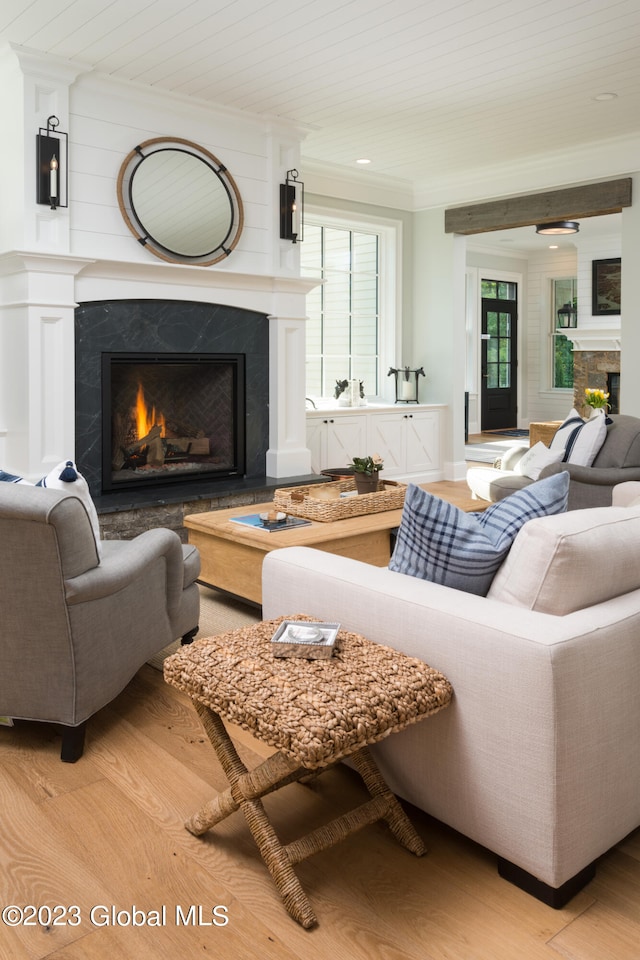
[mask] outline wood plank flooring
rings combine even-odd
[[[415,809],[408,810],[430,852],[417,859],[396,844],[382,824],[364,829],[342,844],[299,865],[296,870],[316,910],[320,926],[306,932],[286,914],[240,814],[235,814],[199,840],[183,828],[184,820],[226,783],[189,700],[164,682],[161,673],[146,665],[117,699],[90,721],[85,756],[74,766],[59,761],[60,740],[51,728],[31,722],[0,730],[0,904],[77,907],[79,912],[68,910],[66,926],[46,923],[14,927],[0,922],[0,960],[172,960],[202,956],[225,960],[372,960],[603,960],[637,960],[640,955],[640,830],[604,858],[591,885],[560,912],[544,906],[497,876],[494,856]],[[341,766],[308,785],[293,784],[264,801],[280,835],[286,842],[348,808],[364,793],[356,775]],[[241,755],[252,766],[266,750],[243,731],[235,731]],[[126,923],[134,906],[152,921],[156,910],[159,925]]]

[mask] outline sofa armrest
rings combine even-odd
[[[612,495],[612,506],[635,506],[640,505],[640,481],[625,481],[618,484],[613,488]]]
[[[122,540],[102,542],[102,555],[100,565],[78,576],[65,581],[66,602],[71,606],[110,596],[127,587],[131,582],[144,575],[149,565],[158,559],[164,559],[166,567],[166,584],[167,608],[170,616],[174,616],[179,606],[183,588],[183,553],[180,539],[175,532],[163,527],[146,531],[129,541]]]
[[[640,467],[611,467],[607,468],[589,467],[567,463],[556,463],[543,468],[540,475],[540,479],[564,471],[568,471],[572,482],[605,486],[611,486],[626,481],[635,481],[640,480]]]
[[[529,445],[513,445],[515,446],[508,447],[500,459],[500,465],[499,469],[504,470],[515,470],[517,464],[527,452],[529,449]]]

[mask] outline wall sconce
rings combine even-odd
[[[574,234],[579,232],[579,223],[574,221],[559,221],[536,225],[536,233],[545,236],[557,236]]]
[[[419,376],[426,376],[423,367],[415,369],[410,369],[407,365],[403,368],[389,368],[388,376],[395,375],[395,385],[396,403],[419,403],[418,394]]]
[[[68,206],[68,165],[67,161],[68,141],[68,134],[58,130],[59,122],[58,118],[53,115],[48,117],[46,129],[40,127],[37,137],[37,203],[49,205],[52,210]]]
[[[573,328],[577,328],[577,309],[575,305],[567,302],[557,311],[557,327],[561,329]]]
[[[296,169],[287,171],[285,184],[280,184],[280,238],[291,241],[295,243],[304,239],[304,183],[298,179],[299,175]]]

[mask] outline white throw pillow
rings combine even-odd
[[[560,449],[550,449],[540,440],[522,456],[515,466],[514,472],[518,474],[532,479],[537,480],[543,468],[551,464],[561,462],[565,453],[564,448]]]
[[[574,408],[553,436],[550,446],[550,450],[564,449],[563,462],[590,467],[604,442],[607,434],[607,426],[604,410],[599,411],[597,416],[592,417],[585,422]]]

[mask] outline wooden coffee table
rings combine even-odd
[[[390,558],[391,531],[399,526],[403,509],[393,510],[331,522],[312,522],[309,526],[270,532],[243,526],[232,522],[231,517],[267,512],[273,508],[273,502],[187,515],[184,522],[188,530],[189,542],[197,546],[201,556],[201,582],[258,604],[262,603],[262,565],[265,555],[272,550],[290,546],[307,546],[370,563],[377,566],[387,566]]]

